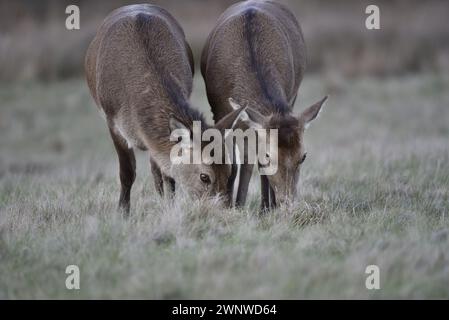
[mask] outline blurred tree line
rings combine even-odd
[[[324,0],[280,0],[294,12],[302,26],[308,49],[308,71],[342,74],[346,76],[361,75],[381,76],[414,72],[447,72],[449,68],[449,29],[446,24],[449,14],[449,1],[443,0],[420,1],[416,0],[379,0],[375,1],[355,0],[340,1]],[[38,1],[28,0],[11,1],[0,0],[0,81],[55,80],[83,75],[84,55],[87,47],[104,17],[115,8],[128,4],[139,3],[141,1],[105,0],[42,0]],[[204,41],[220,14],[236,0],[170,0],[160,1],[150,1],[169,10],[182,25],[196,57],[197,68]],[[65,30],[65,7],[71,4],[79,5],[81,15],[81,29],[73,31]],[[368,4],[377,4],[381,11],[381,30],[365,30],[365,9]]]

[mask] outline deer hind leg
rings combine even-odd
[[[130,198],[131,188],[135,180],[136,174],[136,162],[134,153],[133,149],[128,147],[126,140],[121,136],[110,129],[110,133],[118,156],[119,161],[121,189],[119,201],[119,208],[127,215],[129,214],[130,206]]]

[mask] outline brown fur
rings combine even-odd
[[[122,7],[112,12],[103,22],[88,49],[85,61],[87,83],[98,107],[104,114],[119,157],[122,189],[120,199],[120,206],[129,211],[129,196],[135,175],[135,164],[133,148],[149,151],[151,164],[157,192],[173,192],[175,182],[192,194],[199,196],[220,194],[224,195],[227,191],[227,181],[231,170],[229,165],[184,165],[172,166],[169,157],[171,149],[176,142],[171,142],[169,138],[172,130],[171,119],[185,128],[192,130],[193,121],[201,121],[203,130],[208,128],[200,113],[191,108],[188,100],[192,90],[193,62],[192,54],[181,27],[169,13],[160,7],[147,4]],[[200,178],[200,174],[207,174],[212,182],[206,185]],[[231,115],[234,119],[238,116],[238,112]],[[232,121],[228,119],[226,126]]]
[[[299,164],[304,155],[302,137],[306,122],[304,117],[292,116],[293,105],[306,67],[306,48],[300,26],[293,14],[284,6],[273,1],[247,1],[234,4],[222,14],[208,38],[202,54],[201,69],[206,85],[208,98],[215,120],[219,120],[233,109],[227,99],[232,98],[241,105],[247,105],[258,114],[259,124],[264,128],[274,128],[279,130],[279,170],[274,176],[267,176],[269,183],[262,180],[262,204],[264,208],[269,201],[264,198],[268,194],[272,195],[271,206],[276,203],[275,197],[285,200],[293,199],[299,174]],[[243,205],[245,201],[252,165],[242,165],[236,205]],[[320,106],[312,110],[317,112],[312,118],[319,112]],[[263,188],[270,188],[269,192]]]
[[[275,113],[269,119],[266,125],[266,129],[278,129],[278,146],[281,148],[288,148],[294,150],[299,149],[301,144],[300,137],[300,132],[304,130],[302,123],[298,119],[298,118],[290,115]]]

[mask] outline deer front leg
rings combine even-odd
[[[261,209],[262,213],[264,213],[269,210],[270,206],[270,198],[269,200],[270,194],[270,185],[268,179],[266,175],[260,175],[261,183]]]
[[[239,183],[237,195],[236,200],[236,206],[239,207],[243,207],[245,204],[247,196],[249,184],[251,177],[253,169],[254,164],[241,164],[240,169]]]
[[[237,164],[233,160],[231,167],[231,174],[229,178],[228,177],[227,188],[227,198],[226,202],[227,201],[226,205],[229,207],[232,207],[233,205],[234,185],[237,174],[238,168]],[[235,155],[234,158],[235,160]]]
[[[162,197],[164,193],[163,186],[163,182],[162,173],[159,166],[157,164],[150,156],[150,161],[151,171],[153,176],[155,188],[156,190],[159,194]]]
[[[270,208],[272,209],[276,208],[277,205],[276,202],[275,192],[272,186],[269,183],[269,187],[270,203]]]
[[[173,198],[175,194],[175,180],[172,178],[164,174],[162,174],[162,176],[164,183],[164,192],[169,199]]]

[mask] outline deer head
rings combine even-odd
[[[215,126],[210,127],[203,123],[201,129],[214,129],[219,132],[220,146],[223,147],[222,160],[218,164],[211,159],[209,152],[203,152],[207,145],[205,142],[194,138],[194,126],[185,123],[172,115],[169,121],[170,131],[179,130],[184,137],[179,144],[179,151],[185,155],[189,155],[190,159],[189,163],[171,163],[171,174],[175,177],[181,188],[188,194],[200,198],[205,198],[218,196],[226,205],[231,204],[232,198],[232,193],[229,189],[228,181],[231,175],[231,163],[224,158],[229,157],[225,152],[224,146],[226,135],[226,129],[233,129],[236,125],[245,108],[242,107],[230,113],[222,119]],[[194,162],[195,152],[200,152],[200,160]]]
[[[297,193],[297,188],[301,167],[305,160],[307,154],[304,147],[303,138],[304,133],[309,124],[318,116],[324,103],[327,99],[327,95],[323,99],[309,107],[297,116],[290,114],[285,114],[275,113],[268,116],[263,115],[249,107],[245,111],[246,116],[242,117],[242,121],[252,128],[259,129],[278,129],[277,168],[276,173],[267,176],[270,186],[274,192],[276,204],[293,201]],[[232,107],[237,110],[241,109],[241,106],[231,98],[229,101]],[[274,158],[273,155],[267,154],[268,159]]]

